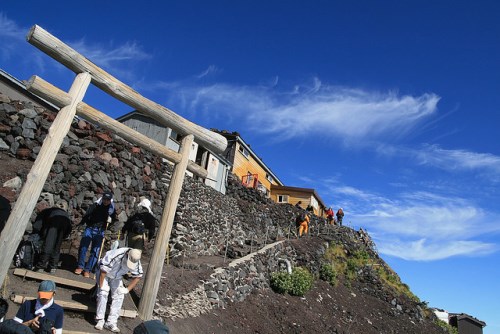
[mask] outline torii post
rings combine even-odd
[[[49,130],[38,155],[27,177],[26,181],[2,232],[0,236],[0,249],[2,249],[2,255],[0,258],[0,282],[3,282],[15,253],[17,247],[21,240],[30,218],[51,168],[63,141],[69,130],[76,112],[76,105],[81,102],[91,80],[91,77],[89,73],[78,74],[69,92],[71,99],[71,103],[61,109],[55,119]]]

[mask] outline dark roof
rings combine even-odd
[[[2,69],[0,69],[0,80],[10,87],[15,90],[19,93],[27,97],[40,105],[45,108],[53,111],[57,111],[61,109],[54,104],[27,90],[26,83],[18,79]]]
[[[458,321],[459,320],[467,319],[481,326],[481,327],[485,327],[486,325],[486,323],[474,317],[464,313],[449,313],[450,318],[451,317],[456,317]]]

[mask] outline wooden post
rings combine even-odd
[[[130,128],[124,124],[117,121],[98,110],[83,102],[77,104],[76,114],[95,124],[120,136],[131,143],[139,146],[151,152],[176,164],[181,161],[181,155],[150,138]],[[32,76],[28,82],[27,87],[28,91],[33,93],[60,107],[67,105],[72,98],[67,93],[63,91],[37,76]],[[207,177],[207,171],[199,165],[189,160],[187,170],[204,179]]]
[[[182,161],[175,165],[165,202],[162,218],[156,239],[152,255],[148,267],[138,309],[140,317],[145,321],[151,319],[159,286],[166,253],[169,246],[169,241],[178,202],[188,162],[189,153],[194,137],[193,135],[188,135],[181,140],[180,153],[182,157]]]
[[[3,282],[18,245],[21,240],[30,218],[51,168],[65,136],[67,135],[76,112],[76,106],[83,98],[92,78],[89,73],[82,73],[77,75],[71,87],[69,93],[72,98],[70,104],[61,109],[50,128],[39,153],[28,175],[25,183],[10,215],[3,231],[0,236],[0,247],[1,251],[0,262],[0,282]]]
[[[92,75],[92,83],[110,95],[134,108],[138,111],[183,135],[193,134],[195,136],[197,143],[217,153],[221,153],[227,148],[227,142],[226,138],[222,136],[185,119],[169,109],[150,100],[144,97],[137,92],[97,66],[89,60],[39,26],[35,25],[30,30],[27,36],[27,41],[59,62],[64,65],[75,73],[88,72]]]

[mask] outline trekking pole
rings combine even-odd
[[[121,233],[121,229],[120,231],[119,229],[117,239],[114,241],[111,247],[112,250],[118,249],[120,245],[119,244],[120,237]]]
[[[97,259],[95,266],[94,264],[94,268],[92,268],[93,272],[97,271],[95,269],[98,263],[101,258],[102,252],[104,246],[105,240],[105,233],[107,229],[108,223],[110,219],[109,218],[106,222],[104,231],[103,240],[102,239],[101,246],[99,252],[98,261]]]

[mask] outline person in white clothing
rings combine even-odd
[[[97,288],[97,303],[96,322],[95,329],[100,330],[104,328],[116,333],[120,332],[117,323],[125,294],[129,293],[136,285],[144,274],[140,260],[141,256],[141,250],[125,247],[106,252],[106,253],[99,263],[99,269],[96,278]],[[105,320],[105,314],[108,297],[111,292],[112,303],[106,323]],[[132,279],[126,288],[123,284],[122,276],[129,273]]]

